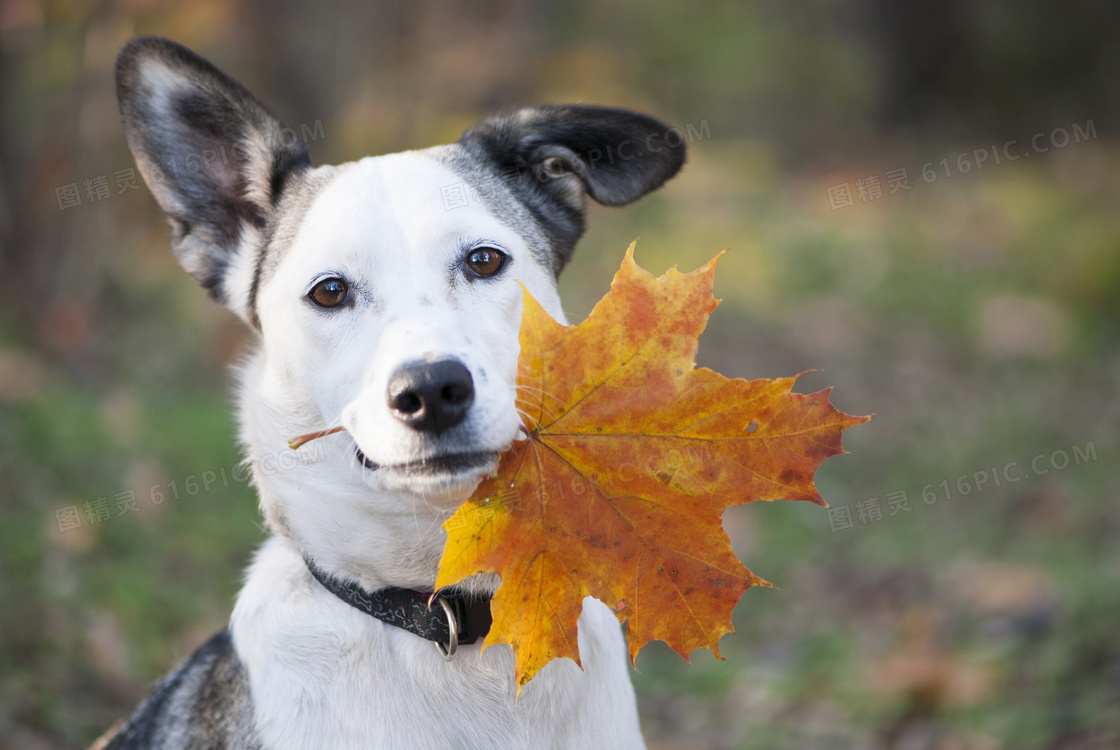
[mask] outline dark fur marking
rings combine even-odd
[[[118,99],[126,135],[146,181],[167,215],[172,231],[172,245],[182,265],[220,302],[229,302],[229,291],[222,286],[246,225],[262,231],[274,217],[276,207],[292,175],[311,168],[306,148],[300,143],[283,143],[280,122],[242,86],[188,49],[164,39],[143,36],[128,43],[118,57],[116,69]],[[149,65],[153,71],[162,68],[169,72],[154,78],[144,76]],[[259,153],[252,145],[264,142],[267,150]]]
[[[160,682],[150,697],[141,704],[118,734],[109,741],[106,750],[185,750],[192,748],[258,750],[260,746],[253,724],[253,711],[246,672],[233,649],[229,628],[216,634],[175,671]]]
[[[331,167],[322,167],[315,169],[301,168],[285,172],[282,192],[276,194],[275,220],[269,222],[264,229],[261,243],[256,252],[252,277],[247,302],[248,319],[253,326],[260,331],[260,323],[257,307],[259,291],[264,279],[275,265],[293,239],[306,213],[318,192],[327,184],[334,173]]]
[[[310,168],[311,164],[308,153],[304,150],[294,152],[287,150],[274,151],[270,181],[270,199],[273,207],[278,205],[286,187],[289,179],[292,175]]]
[[[472,155],[490,165],[542,226],[552,245],[554,271],[558,274],[569,259],[585,227],[582,193],[607,206],[622,206],[657,188],[678,172],[685,160],[684,140],[673,147],[664,142],[670,126],[653,118],[626,110],[593,106],[545,106],[491,116],[463,134],[459,142]],[[550,173],[546,168],[551,163],[560,169]]]
[[[225,304],[228,300],[222,284],[229,266],[229,258],[224,255],[211,255],[205,261],[207,270],[205,275],[200,281],[201,285],[208,291],[211,297],[220,303]]]

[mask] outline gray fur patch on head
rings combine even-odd
[[[448,166],[463,176],[500,217],[507,211],[520,229],[544,236],[544,244],[532,243],[535,250],[548,252],[549,266],[557,276],[571,256],[585,228],[585,210],[588,197],[606,206],[623,206],[656,189],[678,172],[686,159],[683,138],[675,146],[662,142],[671,128],[655,118],[622,109],[587,105],[540,106],[490,115],[461,136],[455,149],[449,151]]]
[[[294,242],[306,214],[317,197],[346,166],[322,166],[303,171],[289,178],[276,209],[276,220],[266,228],[263,240],[257,250],[252,282],[248,297],[249,315],[252,323],[258,328],[257,300],[259,291],[272,276]]]
[[[456,173],[482,201],[491,213],[523,238],[540,264],[558,276],[570,253],[570,249],[560,246],[556,239],[550,236],[522,200],[518,198],[510,187],[507,176],[501,174],[494,163],[461,144],[456,143],[427,149],[418,153],[431,158]]]

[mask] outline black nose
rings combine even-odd
[[[388,405],[394,416],[409,426],[419,431],[438,434],[453,428],[464,420],[474,398],[473,381],[469,370],[459,361],[449,359],[432,362],[424,362],[406,365],[393,374],[387,388]]]

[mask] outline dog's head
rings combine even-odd
[[[216,298],[259,332],[259,348],[243,372],[244,436],[253,457],[279,451],[293,435],[342,423],[350,437],[329,438],[336,451],[317,464],[257,478],[264,494],[286,495],[282,509],[265,509],[275,526],[298,514],[295,484],[343,492],[376,510],[415,512],[392,504],[418,503],[448,509],[464,499],[519,432],[514,393],[522,283],[557,319],[563,319],[555,282],[583,232],[586,197],[607,205],[624,205],[658,187],[679,170],[685,147],[663,122],[624,110],[587,106],[531,107],[484,120],[451,145],[376,157],[336,166],[312,167],[298,131],[286,129],[240,85],[185,48],[163,39],[140,38],[124,47],[117,64],[118,93],[127,140],[171,227],[173,248],[182,266]]]

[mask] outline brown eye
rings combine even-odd
[[[328,278],[315,285],[308,296],[317,305],[324,308],[332,308],[337,307],[346,302],[349,296],[349,289],[345,281],[339,278]]]
[[[488,277],[497,273],[503,265],[506,256],[499,251],[492,248],[480,248],[472,251],[467,257],[466,264],[472,273],[481,277]]]

